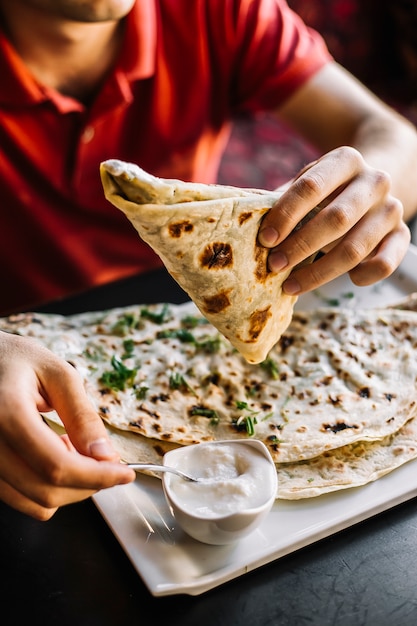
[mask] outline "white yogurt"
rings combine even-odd
[[[276,471],[274,466],[262,452],[253,446],[230,442],[223,444],[203,444],[182,449],[182,453],[172,465],[200,479],[195,483],[186,481],[173,475],[169,477],[171,495],[184,510],[196,516],[210,518],[229,515],[239,511],[253,509],[261,506],[270,499],[276,483]]]

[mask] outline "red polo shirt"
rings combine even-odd
[[[112,158],[135,162],[153,174],[203,182],[215,182],[220,158],[228,137],[231,119],[239,112],[275,108],[330,59],[321,37],[306,28],[281,0],[139,0],[127,18],[124,46],[114,69],[90,107],[43,86],[35,80],[0,30],[0,191],[1,213],[0,280],[0,314],[31,307],[79,292],[89,287],[156,267],[161,262],[141,240],[123,214],[105,200],[99,176],[99,162]]]

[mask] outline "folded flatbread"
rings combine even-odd
[[[140,235],[160,257],[171,275],[188,294],[202,313],[250,363],[258,363],[264,360],[290,322],[297,297],[284,294],[281,286],[291,270],[271,273],[267,265],[268,250],[258,244],[257,237],[261,220],[280,197],[281,193],[163,179],[152,176],[136,165],[116,160],[108,160],[101,164],[100,170],[105,197],[126,215]],[[312,218],[316,209],[302,221]]]

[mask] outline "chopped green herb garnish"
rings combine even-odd
[[[219,418],[218,414],[215,410],[200,406],[195,406],[191,408],[190,413],[193,416],[197,416],[197,415],[209,418],[212,425],[213,424],[218,424],[219,420]]]
[[[279,376],[279,370],[277,362],[273,359],[269,357],[260,363],[260,367],[266,371],[272,379],[277,380]]]
[[[146,308],[141,309],[141,314],[140,312],[141,317],[145,318],[157,324],[162,324],[168,320],[169,308],[169,304],[165,303],[162,308],[162,310],[158,313],[153,312]]]
[[[236,401],[236,405],[237,409],[247,412],[249,414],[240,416],[235,422],[236,425],[240,430],[243,424],[249,436],[255,435],[255,426],[258,422],[258,417],[261,411],[257,411],[251,408],[247,402],[243,401]],[[265,414],[261,419],[261,421],[265,421],[274,415],[273,411]]]
[[[136,328],[139,321],[135,315],[131,313],[126,313],[113,325],[112,330],[113,333],[118,336],[126,336],[132,329]]]
[[[132,339],[127,339],[123,341],[123,344],[124,352],[121,358],[124,359],[131,357],[134,351],[134,347],[135,343]]]
[[[181,325],[186,328],[195,328],[198,326],[208,324],[208,320],[205,318],[198,317],[189,315],[181,319]]]
[[[183,343],[188,343],[193,344],[196,349],[210,353],[214,353],[219,351],[221,344],[220,336],[205,338],[199,341],[194,336],[190,331],[184,328],[178,329],[167,329],[158,332],[156,336],[158,339],[171,338],[179,339]]]
[[[146,386],[143,385],[135,389],[135,395],[137,399],[142,400],[146,398],[147,393],[149,390],[150,389]]]
[[[138,368],[130,369],[126,367],[118,357],[114,355],[111,360],[111,364],[114,370],[104,371],[99,381],[107,387],[115,391],[123,391],[127,387],[132,387],[138,370]]]
[[[215,336],[217,337],[212,338],[204,339],[196,343],[196,348],[206,352],[212,354],[219,352],[221,345],[221,339],[219,335]]]
[[[190,391],[193,395],[197,395],[193,389],[189,384],[183,375],[179,373],[172,373],[169,380],[169,385],[171,389],[181,390],[185,390]]]
[[[236,426],[239,430],[244,428],[249,436],[253,436],[255,433],[255,426],[257,423],[257,418],[251,415],[247,415],[245,416],[240,416],[236,421]]]
[[[288,396],[287,397],[284,402],[280,409],[280,414],[283,418],[285,422],[286,420],[288,423],[288,414],[289,410],[286,407],[289,402],[290,402],[291,398],[292,397]]]
[[[249,437],[255,435],[255,424],[257,424],[257,416],[259,413],[259,411],[252,410],[246,401],[236,401],[236,407],[240,410],[246,411],[250,414],[240,416],[236,421],[236,426],[240,429],[243,425]]]
[[[185,329],[165,329],[167,330],[159,331],[156,335],[158,339],[171,338],[175,338],[179,339],[183,343],[191,343],[195,344],[196,340],[192,333]]]

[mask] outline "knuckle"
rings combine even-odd
[[[378,259],[378,267],[377,271],[381,277],[381,278],[385,278],[391,275],[395,270],[397,266],[393,259],[387,257],[383,257],[380,259]]]
[[[334,155],[336,156],[337,160],[348,163],[353,164],[354,168],[358,170],[362,168],[364,164],[364,160],[361,154],[357,149],[352,146],[340,146],[333,151]]]
[[[339,154],[345,158],[354,159],[362,161],[362,157],[360,152],[355,148],[352,146],[346,145],[344,145],[337,148],[336,148],[335,152]]]
[[[32,511],[31,514],[37,521],[44,522],[49,521],[57,510],[57,507],[53,506],[55,507],[46,508],[42,507],[43,508],[37,508],[36,511]]]
[[[325,216],[327,225],[339,233],[343,233],[347,231],[351,224],[351,212],[349,207],[339,202],[340,203],[332,203],[326,210]]]
[[[341,243],[340,251],[341,257],[345,259],[346,266],[352,268],[359,264],[367,255],[369,252],[365,247],[364,243],[358,240],[348,239]]]
[[[60,503],[57,500],[55,494],[50,491],[42,494],[42,496],[38,499],[38,503],[42,508],[46,516],[48,513],[48,511],[52,511],[58,507]]]
[[[325,186],[325,182],[322,176],[316,171],[314,173],[310,170],[309,170],[293,183],[294,189],[298,196],[302,198],[306,198],[321,196],[323,193]]]
[[[43,506],[53,506],[57,504],[53,501],[54,496],[54,488],[59,488],[64,486],[65,484],[66,471],[63,463],[60,462],[59,459],[54,459],[43,472],[45,479],[51,487],[44,495],[44,501],[42,502]]]
[[[404,208],[402,202],[398,199],[396,197],[390,196],[386,203],[386,210],[388,214],[393,220],[398,221],[402,221],[404,213]]]
[[[372,170],[373,183],[376,188],[381,190],[387,194],[391,188],[392,182],[391,177],[389,173],[385,171],[377,169]]]

